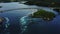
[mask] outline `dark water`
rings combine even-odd
[[[51,21],[43,21],[37,22],[37,21],[34,23],[29,23],[28,28],[27,26],[28,30],[22,33],[25,34],[47,34],[58,33],[56,34],[60,33],[60,15],[58,15],[58,13],[53,11],[51,8],[44,7],[40,7],[32,5],[32,6],[21,4],[18,3],[20,2],[12,2],[10,3],[0,3],[0,6],[2,6],[2,8],[0,8],[0,10],[6,10],[20,8],[39,8],[43,9],[47,11],[51,11],[55,13],[57,16]],[[8,26],[10,27],[4,28],[4,30],[1,30],[0,34],[21,34],[21,26],[20,22],[21,24],[20,20],[21,18],[28,15],[33,13],[37,11],[37,9],[23,9],[19,10],[16,10],[8,11],[1,13],[0,12],[0,17],[5,17],[9,19],[7,20],[8,22],[9,25]],[[7,23],[7,22],[3,22],[4,24]],[[8,21],[8,20],[9,20],[10,21]],[[4,26],[5,26],[6,25],[4,25]]]

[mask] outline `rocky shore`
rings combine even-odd
[[[56,2],[51,2],[39,1],[29,1],[23,4],[32,5],[42,6],[47,7],[60,7],[60,3]]]

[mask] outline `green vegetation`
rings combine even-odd
[[[49,12],[41,9],[41,10],[36,11],[38,12],[33,13],[32,18],[42,18],[46,20],[52,20],[55,16],[56,15],[52,12]]]

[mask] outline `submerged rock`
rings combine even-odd
[[[1,6],[0,6],[1,9],[3,7]]]
[[[56,9],[52,9],[55,10],[53,11],[60,12],[60,9],[54,8]]]
[[[57,12],[58,12],[59,16],[60,14],[60,9],[58,8],[54,8],[56,9],[52,9]]]

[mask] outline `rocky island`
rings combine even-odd
[[[49,12],[41,9],[36,12],[34,13],[33,14],[31,17],[34,18],[42,18],[44,20],[48,20],[49,21],[53,19],[56,15],[52,12]]]

